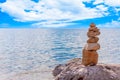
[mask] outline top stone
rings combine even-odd
[[[94,23],[91,23],[90,26],[89,31],[88,29],[87,36],[90,37],[95,37],[99,35],[100,35],[100,31],[99,30]]]
[[[96,27],[90,27],[89,30],[90,31],[100,32],[98,31],[100,30]]]
[[[92,24],[91,22],[90,27],[96,27],[96,26],[93,22]]]

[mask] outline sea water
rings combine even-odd
[[[87,28],[85,29],[0,29],[0,80],[52,80],[53,78],[52,73],[52,69],[58,64],[62,64],[69,60],[73,58],[81,58],[82,54],[82,50],[87,40],[88,39],[86,34],[87,32]],[[101,48],[98,52],[99,56],[99,63],[114,63],[119,64],[120,62],[120,29],[100,29],[101,33],[99,37],[99,42],[101,46]]]

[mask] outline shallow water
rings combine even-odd
[[[81,57],[82,53],[82,49],[86,43],[87,37],[86,35],[87,29],[0,29],[0,80],[40,80],[39,78],[43,78],[42,80],[50,80],[50,78],[52,79],[51,71],[55,65],[59,64],[60,63],[64,63],[68,60],[77,57]],[[101,46],[101,49],[98,51],[99,55],[99,63],[120,63],[120,29],[101,29],[101,35],[98,37],[100,38],[99,42]],[[47,76],[47,77],[45,76],[46,74]]]

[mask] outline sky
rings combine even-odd
[[[0,0],[0,28],[81,28],[88,27],[90,23],[94,22],[98,27],[111,28],[119,28],[120,26],[120,0]]]

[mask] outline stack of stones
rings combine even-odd
[[[94,23],[91,23],[90,26],[89,31],[88,29],[87,35],[89,39],[87,40],[87,44],[85,46],[83,50],[82,57],[82,64],[86,66],[90,65],[91,66],[96,65],[98,61],[98,53],[96,52],[99,48],[100,50],[100,45],[97,43],[99,39],[97,36],[100,35],[100,31],[99,30]]]

